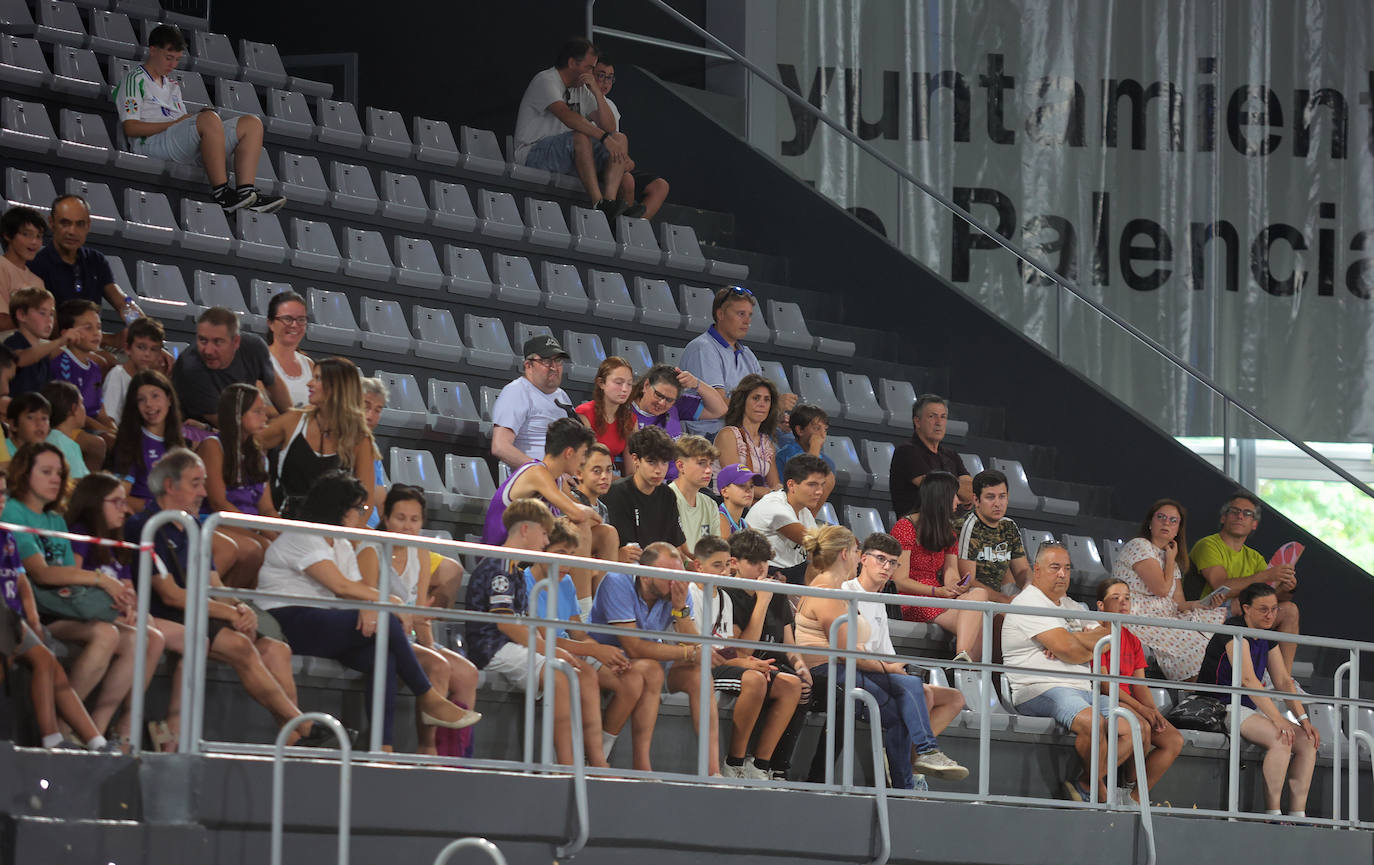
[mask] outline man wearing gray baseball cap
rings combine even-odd
[[[515,469],[544,455],[546,431],[549,424],[559,418],[574,416],[571,399],[560,387],[565,361],[570,356],[552,335],[536,335],[525,342],[523,349],[523,375],[503,387],[493,407],[492,455]]]

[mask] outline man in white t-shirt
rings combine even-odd
[[[668,196],[669,184],[662,177],[636,169],[634,161],[630,160],[620,183],[618,198],[627,205],[624,215],[652,220]],[[608,56],[602,54],[597,58],[594,74],[596,84],[610,111],[614,123],[610,128],[614,131],[620,131],[621,114],[609,95],[616,79],[614,64]],[[636,186],[642,187],[640,203],[635,203]]]
[[[1002,650],[1005,665],[1024,668],[1027,672],[1006,674],[1016,711],[1026,715],[1052,718],[1075,735],[1075,748],[1085,768],[1079,778],[1062,782],[1070,798],[1081,802],[1090,799],[1088,770],[1092,750],[1091,716],[1092,684],[1089,679],[1064,677],[1065,672],[1089,672],[1095,643],[1111,631],[1105,625],[1089,628],[1084,621],[1007,613],[1002,624]],[[1086,612],[1086,607],[1066,597],[1071,575],[1070,556],[1061,544],[1046,542],[1040,546],[1028,585],[1012,599],[1011,606]],[[1107,716],[1107,699],[1098,704],[1103,715],[1099,759],[1094,782],[1099,786],[1099,801],[1106,801],[1105,777],[1108,732],[1115,727],[1118,738],[1118,765],[1131,753],[1127,722]]]
[[[627,137],[617,131],[613,114],[595,81],[594,68],[598,52],[589,40],[576,36],[563,44],[557,53],[555,65],[535,75],[526,89],[518,109],[512,157],[516,163],[561,174],[578,175],[595,207],[604,211],[611,224],[626,209],[616,197],[623,176],[630,166]],[[599,179],[598,170],[605,171]]]
[[[204,108],[191,119],[183,103],[180,83],[172,77],[188,46],[179,28],[163,23],[150,32],[146,59],[117,85],[111,93],[130,149],[135,153],[179,163],[203,162],[215,200],[227,214],[246,207],[260,213],[272,213],[285,205],[286,197],[264,194],[255,187],[258,161],[262,152],[263,130],[262,119],[250,114],[241,115],[226,124],[212,108]],[[227,153],[233,153],[237,186],[230,189],[226,164]]]
[[[524,374],[503,387],[493,407],[492,455],[514,469],[537,459],[531,454],[544,455],[547,426],[553,421],[565,417],[575,417],[570,398],[560,387],[565,361],[570,356],[553,336],[538,335],[526,341],[523,347]]]
[[[806,532],[817,526],[812,508],[818,507],[831,471],[824,461],[814,455],[804,454],[792,459],[784,468],[784,489],[770,492],[757,501],[745,515],[745,525],[761,533],[768,539],[774,554],[770,562],[770,570],[782,573],[790,583],[799,584],[806,582],[807,561],[802,545]]]

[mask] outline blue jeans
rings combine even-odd
[[[527,167],[545,170],[558,174],[573,175],[577,173],[575,165],[573,138],[574,133],[570,131],[542,138],[532,144],[527,152],[525,163]],[[609,153],[600,141],[592,141],[596,168],[601,171],[609,158]]]
[[[938,743],[932,731],[924,693],[924,683],[917,677],[904,674],[870,672],[856,669],[857,684],[874,697],[878,704],[882,734],[892,786],[901,789],[912,789],[916,781],[911,767],[913,747],[918,754],[937,749]],[[838,681],[843,682],[845,664],[835,664]]]
[[[1074,720],[1083,709],[1090,708],[1092,699],[1092,691],[1063,686],[1056,686],[1015,706],[1018,713],[1031,716],[1052,718],[1066,729],[1071,729]],[[1099,702],[1099,713],[1105,718],[1110,718],[1110,697],[1103,695]]]

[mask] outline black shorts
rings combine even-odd
[[[635,169],[630,172],[632,177],[634,178],[636,190],[641,193],[653,182],[661,178],[659,175],[646,171]]]

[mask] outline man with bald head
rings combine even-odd
[[[1071,800],[1084,801],[1090,799],[1088,767],[1091,761],[1092,738],[1091,727],[1092,682],[1085,678],[1071,678],[1061,675],[1067,672],[1090,672],[1093,648],[1098,639],[1110,633],[1110,628],[1087,621],[1016,614],[1015,608],[1031,608],[1087,612],[1084,606],[1066,596],[1071,574],[1069,554],[1062,544],[1051,541],[1039,545],[1029,584],[1011,601],[1012,611],[1005,616],[1002,627],[1002,648],[1005,665],[1023,668],[1024,672],[1006,673],[1015,710],[1024,715],[1052,718],[1075,735],[1075,748],[1085,768],[1079,778],[1062,782]],[[1107,801],[1103,779],[1106,773],[1107,736],[1114,728],[1118,739],[1118,765],[1130,754],[1130,740],[1126,721],[1107,717],[1107,700],[1103,700],[1099,763],[1090,782],[1098,785],[1099,801]]]

